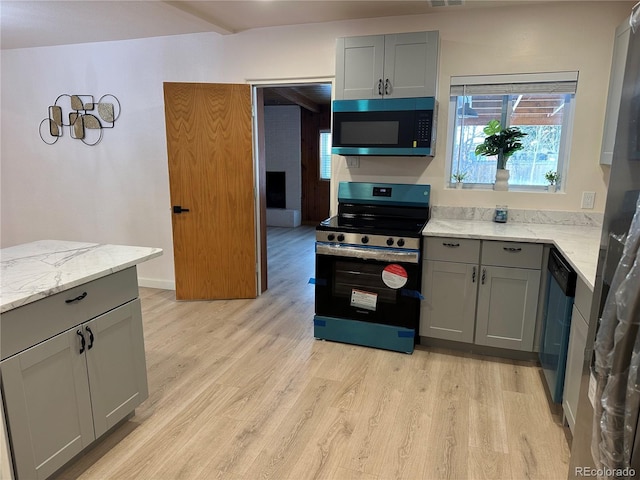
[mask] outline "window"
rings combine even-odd
[[[496,158],[475,155],[475,147],[484,141],[485,135],[483,129],[493,119],[500,121],[502,128],[515,126],[528,135],[522,139],[524,148],[511,156],[506,164],[510,172],[509,186],[526,190],[542,190],[547,184],[544,174],[550,170],[558,172],[561,176],[560,187],[567,170],[568,149],[573,113],[573,101],[577,83],[577,72],[561,72],[550,74],[507,75],[460,77],[452,77],[451,84],[450,121],[450,174],[465,173],[464,183],[481,187],[495,182]]]
[[[319,157],[320,167],[320,180],[331,180],[331,143],[332,145],[331,132],[328,130],[325,131],[320,131],[320,153]]]

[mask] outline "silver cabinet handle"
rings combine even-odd
[[[459,247],[460,245],[459,243],[455,243],[443,242],[442,245],[447,247],[454,248]]]

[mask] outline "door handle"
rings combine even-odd
[[[90,342],[87,348],[88,350],[92,348],[93,347],[94,339],[94,335],[92,331],[89,326],[86,326],[85,329],[88,333],[89,331],[89,338]]]
[[[86,342],[85,338],[80,329],[78,329],[76,333],[81,339],[81,347],[79,351],[79,355],[80,354],[84,353],[86,344]]]
[[[385,87],[384,91],[385,95],[389,95],[390,93],[390,84],[389,79],[386,79],[385,82]]]
[[[173,205],[173,213],[178,214],[185,212],[189,212],[189,210],[188,208],[184,208],[179,205],[175,205],[174,207]]]
[[[472,275],[472,283],[475,283],[476,277],[476,268],[474,265]]]
[[[485,284],[486,276],[486,268],[483,268],[482,273],[481,282],[483,286]]]
[[[382,79],[379,79],[378,86],[378,93],[381,97],[383,93],[382,90],[382,86],[383,84]]]

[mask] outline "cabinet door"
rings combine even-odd
[[[532,351],[533,346],[540,280],[540,270],[481,266],[475,340],[476,344],[526,351]]]
[[[438,31],[420,32],[386,35],[384,46],[384,95],[388,98],[400,98],[430,96],[436,97],[438,53]]]
[[[11,435],[11,443],[17,477],[24,479],[41,479],[46,478],[71,459],[94,440],[94,434],[85,355],[80,353],[81,341],[76,332],[79,327],[58,335],[2,362],[1,368],[8,427]]]
[[[584,356],[588,331],[588,325],[574,304],[572,315],[564,385],[563,398],[563,410],[572,434],[574,431],[575,421],[579,397],[580,385],[584,360]]]
[[[336,56],[336,84],[335,99],[359,99],[382,98],[382,88],[384,57],[384,35],[338,38]]]
[[[420,335],[423,336],[472,343],[474,338],[475,309],[477,292],[477,278],[478,266],[469,264],[437,261],[426,261],[423,280],[424,290],[424,299],[421,305]]]
[[[83,324],[83,329],[88,340],[87,355],[87,366],[91,388],[91,397],[96,438],[100,436],[131,412],[148,397],[140,300],[135,300]],[[89,339],[93,333],[93,340]]]

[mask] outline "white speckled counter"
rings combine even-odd
[[[116,245],[50,240],[43,240],[6,248],[0,250],[1,271],[0,304],[0,312],[5,312],[40,299],[122,270],[161,255],[163,250],[158,248]]]
[[[587,285],[593,290],[595,279],[601,235],[601,227],[548,224],[516,223],[497,223],[490,221],[480,221],[437,219],[431,219],[423,231],[423,235],[488,240],[496,240],[554,244]]]

